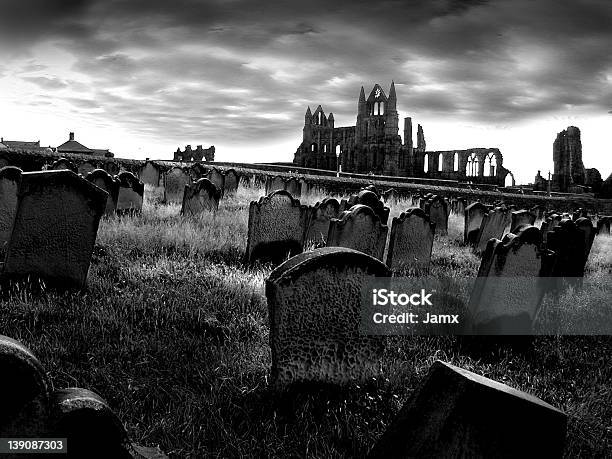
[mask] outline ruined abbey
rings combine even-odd
[[[426,151],[426,143],[422,125],[417,125],[417,143],[413,145],[412,118],[404,118],[404,139],[399,134],[399,119],[395,86],[392,81],[388,97],[380,85],[375,84],[367,99],[362,86],[358,101],[356,126],[336,127],[333,113],[325,114],[320,104],[313,113],[309,106],[306,112],[302,142],[295,154],[293,164],[301,167],[377,175],[447,179],[503,186],[507,175],[513,176],[502,164],[503,158],[498,148],[475,148],[466,150]]]

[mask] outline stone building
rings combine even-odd
[[[417,143],[413,145],[413,126],[411,117],[404,118],[403,141],[399,133],[399,119],[395,86],[392,81],[388,97],[379,84],[375,84],[367,99],[362,86],[357,105],[356,126],[336,127],[333,113],[326,114],[320,104],[312,113],[310,107],[306,110],[303,132],[303,141],[296,151],[293,163],[301,167],[367,174],[394,176],[440,178],[491,184],[503,186],[509,171],[502,166],[503,157],[497,148],[477,148],[465,150],[426,151],[426,142],[423,127],[417,124]]]
[[[194,151],[190,145],[186,145],[185,150],[181,151],[179,147],[174,154],[173,160],[183,162],[193,162],[210,161],[214,161],[215,151],[214,145],[207,149],[203,149],[202,145],[198,145]]]
[[[554,172],[552,178],[552,187],[553,191],[567,192],[576,192],[591,191],[598,192],[603,182],[600,172],[594,168],[585,168],[583,163],[582,154],[581,134],[579,128],[574,126],[569,126],[568,128],[558,133],[553,145],[553,152]]]
[[[82,154],[98,156],[110,157],[114,157],[114,154],[107,149],[91,149],[76,141],[74,132],[69,132],[69,140],[64,143],[60,145],[56,148],[56,152],[63,154],[67,153],[74,154]]]

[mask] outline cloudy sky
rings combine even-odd
[[[328,1],[156,0],[3,0],[0,5],[0,135],[9,140],[40,140],[43,145],[59,146],[73,130],[78,140],[91,148],[108,148],[120,157],[169,159],[178,145],[216,145],[218,161],[291,161],[300,142],[305,108],[322,104],[325,111],[334,113],[337,126],[354,125],[360,85],[369,92],[376,81],[386,88],[395,80],[400,117],[410,116],[424,127],[428,150],[476,147],[500,147],[505,163],[521,183],[531,182],[538,168],[544,173],[552,169],[552,143],[557,133],[570,125],[581,127],[585,167],[597,167],[605,178],[612,172],[612,151],[609,132],[612,124],[612,3],[608,0],[574,1],[492,0],[377,1],[343,0]]]

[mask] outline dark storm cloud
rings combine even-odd
[[[612,8],[607,0],[568,2],[517,0],[477,1],[440,0],[430,1],[338,1],[284,2],[165,0],[104,1],[12,0],[0,4],[0,47],[14,56],[17,49],[27,56],[38,44],[53,44],[72,56],[71,71],[91,81],[89,85],[68,85],[71,95],[63,99],[77,109],[93,110],[139,132],[156,133],[178,139],[192,136],[216,142],[227,140],[227,132],[232,131],[232,141],[265,140],[284,135],[299,137],[305,106],[323,104],[325,112],[334,111],[337,125],[354,125],[357,97],[362,83],[368,93],[376,81],[387,91],[392,78],[397,83],[398,109],[414,114],[467,119],[482,123],[511,122],[576,107],[604,113],[612,106],[612,57],[608,49],[612,39]],[[54,75],[42,65],[29,61],[29,72],[23,79],[59,94],[71,77],[67,75]]]

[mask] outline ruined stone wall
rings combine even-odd
[[[553,145],[553,154],[554,170],[552,188],[562,192],[566,191],[573,185],[585,185],[585,168],[582,159],[582,149],[580,135],[580,131],[576,126],[571,126],[566,129],[558,133]]]

